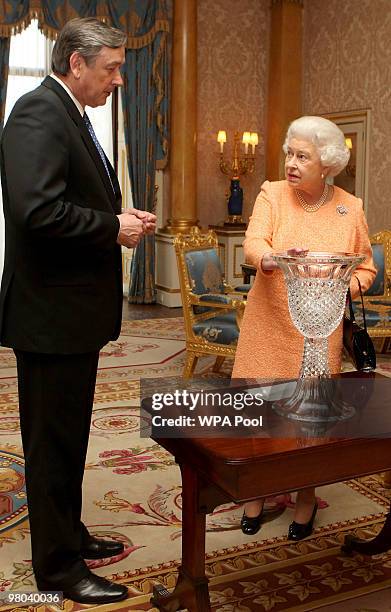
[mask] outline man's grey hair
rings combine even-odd
[[[290,125],[288,129],[283,147],[284,152],[287,153],[289,142],[292,138],[305,140],[311,142],[315,147],[319,155],[321,163],[324,167],[330,168],[329,176],[333,177],[339,174],[346,166],[349,160],[350,152],[345,142],[345,136],[341,129],[333,122],[325,118],[317,116],[303,116],[293,121]]]
[[[125,45],[127,38],[126,34],[120,30],[112,27],[101,21],[95,18],[76,18],[67,22],[60,32],[54,46],[52,54],[52,68],[53,72],[64,76],[68,74],[70,69],[70,58],[73,52],[79,52],[88,65],[92,64],[103,47],[118,48]]]

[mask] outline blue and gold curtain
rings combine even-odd
[[[122,94],[124,113],[124,122],[130,179],[135,207],[150,212],[154,210],[155,192],[155,167],[163,167],[167,156],[168,126],[168,95],[169,73],[168,48],[168,19],[165,3],[157,0],[150,4],[139,2],[138,20],[128,25],[134,27],[134,35],[129,37],[124,73],[124,86]],[[147,236],[140,242],[133,254],[129,292],[129,302],[138,303],[152,303],[156,301],[155,279],[155,240],[153,236]],[[117,7],[121,2],[114,2]]]
[[[26,28],[32,18],[36,18],[43,33],[53,39],[66,22],[75,17],[96,16],[127,33],[126,60],[124,71],[124,86],[122,95],[128,163],[134,207],[152,212],[154,206],[155,188],[155,168],[164,167],[167,158],[169,91],[168,33],[170,28],[167,0],[75,0],[0,0],[0,128],[4,117],[10,36]],[[129,301],[141,303],[155,303],[154,268],[155,264],[154,237],[145,237],[135,250],[132,262],[132,276],[129,291]]]

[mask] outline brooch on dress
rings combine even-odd
[[[348,209],[343,205],[337,205],[336,209],[337,213],[341,215],[345,215],[348,214]]]

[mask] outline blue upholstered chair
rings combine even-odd
[[[214,370],[218,372],[226,356],[234,356],[239,333],[239,329],[245,306],[243,295],[247,293],[249,287],[243,287],[241,292],[237,292],[225,283],[218,253],[218,240],[216,235],[212,230],[202,234],[198,227],[192,227],[189,235],[179,234],[174,241],[177,259],[181,291],[186,334],[187,357],[184,373],[184,378],[190,378],[194,372],[198,359],[202,355],[216,355]]]
[[[391,337],[391,231],[386,230],[377,233],[370,238],[373,252],[373,257],[377,272],[374,282],[367,292],[364,295],[364,303],[368,332],[372,338],[380,338],[378,349],[381,351],[387,350]],[[362,322],[362,309],[360,300],[356,300],[354,303],[355,314],[358,322]]]

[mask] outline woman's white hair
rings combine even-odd
[[[311,142],[315,147],[319,155],[322,166],[330,168],[328,176],[333,177],[339,174],[346,166],[349,160],[350,152],[345,142],[345,137],[341,129],[333,122],[325,118],[317,116],[303,116],[293,121],[290,125],[288,129],[283,147],[284,152],[287,153],[289,142],[292,138],[301,139]]]

